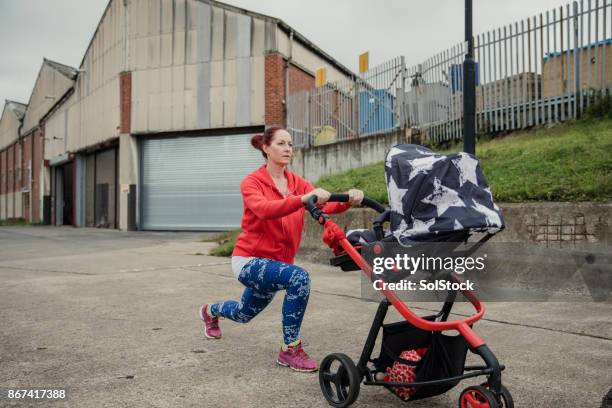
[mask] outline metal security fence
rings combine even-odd
[[[408,69],[408,85],[405,99],[408,123],[411,127],[419,128],[421,132],[433,142],[461,138],[462,130],[463,101],[462,96],[462,63],[467,48],[467,44],[459,44],[430,58],[423,63]]]
[[[306,147],[344,141],[359,137],[385,133],[404,126],[404,83],[405,65],[403,57],[398,57],[366,72],[362,76],[328,83],[324,86],[290,95],[287,99],[287,117],[288,129],[293,136],[295,146]]]
[[[324,144],[347,140],[358,137],[357,121],[354,114],[355,99],[355,80],[343,80],[327,84],[323,87],[315,88],[310,91],[304,91],[289,96],[287,100],[287,114],[288,128],[294,139],[294,146],[307,146]]]
[[[476,35],[474,39],[474,57],[476,64],[476,129],[480,132],[494,133],[559,122],[579,117],[588,105],[609,94],[612,87],[612,0],[582,0],[570,3],[509,25]],[[468,44],[459,43],[415,66],[407,67],[402,56],[369,70],[355,79],[342,81],[289,96],[287,103],[288,125],[298,146],[311,146],[378,134],[407,127],[419,129],[424,139],[434,143],[463,139],[463,62]]]
[[[608,92],[612,78],[610,73],[612,53],[611,43],[612,31],[612,2],[593,0],[572,3],[475,37],[476,60],[480,62],[479,71],[482,84],[477,87],[477,129],[488,132],[496,132],[550,123],[554,123],[577,117],[583,112],[586,106]]]

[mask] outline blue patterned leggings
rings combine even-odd
[[[246,287],[241,298],[240,302],[229,300],[211,305],[210,312],[215,316],[224,317],[237,322],[244,323],[248,322],[263,310],[272,300],[276,292],[280,290],[286,290],[282,308],[282,319],[284,343],[289,344],[299,339],[301,325],[310,294],[310,276],[305,270],[295,265],[264,258],[253,258],[241,270],[238,280]]]

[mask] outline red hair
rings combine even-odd
[[[267,159],[267,155],[263,150],[263,145],[269,146],[272,142],[274,136],[278,130],[282,130],[283,128],[277,126],[273,126],[266,129],[263,134],[256,135],[251,138],[251,145],[256,149],[261,151],[263,156]]]

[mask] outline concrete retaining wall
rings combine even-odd
[[[383,161],[386,153],[393,145],[400,143],[409,143],[410,137],[410,130],[398,131],[382,135],[361,138],[343,142],[313,147],[306,149],[295,149],[290,169],[311,181],[315,181],[324,176],[334,174],[378,162]]]

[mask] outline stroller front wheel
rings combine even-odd
[[[489,389],[483,386],[470,386],[463,390],[459,399],[459,408],[501,408],[494,395]]]
[[[338,408],[342,408],[350,406],[358,397],[360,389],[361,377],[357,368],[351,358],[344,354],[340,353],[334,353],[325,357],[321,363],[319,371],[319,380],[321,389],[326,399],[331,406]]]

